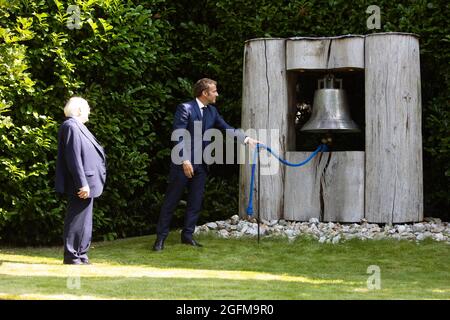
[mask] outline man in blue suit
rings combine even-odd
[[[186,186],[188,187],[188,197],[183,230],[181,236],[181,242],[192,246],[201,247],[199,243],[192,238],[201,209],[208,168],[203,159],[203,151],[209,142],[203,141],[203,134],[197,135],[195,130],[200,124],[202,133],[211,128],[226,130],[227,134],[237,138],[239,142],[255,146],[258,141],[246,136],[242,131],[235,129],[226,123],[212,103],[215,103],[218,96],[216,81],[204,78],[196,82],[194,86],[194,100],[178,105],[174,119],[173,130],[185,130],[190,139],[180,139],[182,164],[177,164],[172,160],[165,198],[161,209],[157,227],[157,238],[153,246],[153,251],[161,251],[164,247],[164,241],[168,235],[171,219]],[[201,156],[196,158],[199,152]]]
[[[58,152],[56,168],[56,179],[55,184],[57,192],[67,194],[68,200],[68,205],[64,223],[64,264],[89,264],[88,251],[91,244],[93,212],[93,200],[102,194],[106,176],[106,159],[104,150],[93,135],[84,124],[88,119],[90,109],[87,101],[79,97],[72,97],[65,106],[64,111],[66,119],[60,127],[58,134]]]

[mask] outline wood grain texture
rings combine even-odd
[[[246,42],[244,54],[242,126],[243,130],[254,129],[259,136],[252,136],[270,147],[282,157],[285,157],[286,139],[288,130],[287,87],[285,64],[285,39],[259,39]],[[261,191],[260,198],[261,204],[260,217],[266,219],[277,219],[282,218],[284,193],[284,174],[285,168],[279,164],[278,160],[273,157],[267,157],[266,151],[262,151],[261,160],[269,160],[261,166]],[[247,161],[240,166],[240,194],[239,203],[240,215],[244,217],[248,201],[251,167]],[[255,181],[254,198],[253,202],[255,215],[258,211],[257,194],[258,179],[256,174]],[[262,133],[261,129],[265,129],[267,134]]]
[[[301,167],[287,167],[286,172],[285,197],[285,220],[307,221],[311,218],[316,218],[321,221],[346,222],[359,222],[364,216],[364,152],[350,151],[352,152],[328,152],[319,154],[307,164]],[[287,152],[288,162],[299,163],[309,156],[312,152]]]
[[[421,123],[421,95],[419,49],[418,39],[414,35],[388,34],[375,34],[367,36],[365,42],[365,59],[366,65],[365,76],[366,164],[366,189],[365,194],[366,210],[366,217],[370,222],[387,223],[413,222],[423,220],[422,146]]]
[[[364,69],[364,37],[360,36],[350,36],[346,37],[309,38],[292,38],[286,40],[286,70],[307,69],[317,70],[326,69],[347,69],[351,68],[360,69]]]

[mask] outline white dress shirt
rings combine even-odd
[[[206,106],[197,98],[196,97],[196,101],[200,109],[202,117],[203,117],[203,110]]]

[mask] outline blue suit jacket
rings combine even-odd
[[[98,197],[102,193],[106,178],[106,161],[105,154],[103,149],[95,138],[85,125],[73,118],[67,118],[60,127],[58,134],[58,152],[56,168],[56,176],[55,187],[57,192],[76,195],[81,187],[89,185],[90,191],[90,197]]]
[[[203,134],[206,130],[214,128],[222,130],[226,130],[227,134],[232,137],[236,137],[240,143],[244,143],[246,136],[242,131],[231,126],[224,120],[217,110],[215,106],[209,105],[203,109],[203,118],[200,109],[196,100],[195,99],[179,105],[178,104],[174,119],[173,130],[180,129],[186,129],[190,135],[191,138],[189,146],[185,146],[185,142],[182,138],[177,141],[177,144],[180,143],[180,155],[183,160],[190,160],[194,167],[200,165],[194,162],[194,156],[196,152],[203,155],[203,151],[210,141],[203,141]],[[199,126],[201,121],[201,136],[195,134],[195,125]],[[182,148],[190,149],[190,154],[183,154]]]

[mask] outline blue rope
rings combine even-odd
[[[293,163],[289,162],[282,158],[270,149],[270,148],[263,144],[258,143],[255,149],[253,159],[252,167],[252,171],[250,185],[250,190],[249,201],[246,213],[250,216],[253,215],[253,192],[254,178],[257,159],[257,155],[260,148],[264,148],[278,159],[282,163],[288,166],[297,167],[303,166],[311,160],[320,152],[327,152],[328,148],[326,144],[322,144],[305,160],[299,163]]]

